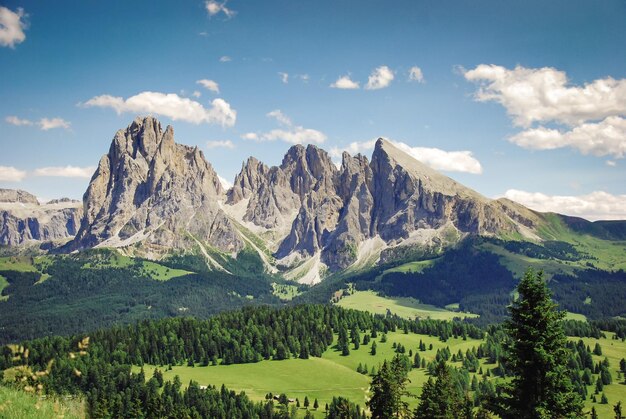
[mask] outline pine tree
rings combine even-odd
[[[597,412],[595,408],[596,407],[592,407],[590,414],[591,419],[599,419],[598,414],[597,416]]]
[[[407,375],[410,368],[410,362],[406,357],[396,356],[390,363],[384,361],[379,371],[374,375],[370,386],[372,394],[371,398],[367,403],[370,409],[372,415],[372,419],[381,419],[406,417],[409,411],[408,404],[403,398],[411,395],[406,391],[406,387],[408,380]]]
[[[551,299],[551,294],[543,278],[543,273],[529,269],[518,285],[519,298],[509,308],[511,318],[507,321],[505,326],[511,340],[507,347],[508,351],[504,359],[507,370],[513,377],[512,383],[502,386],[501,395],[493,399],[490,408],[503,418],[530,419],[548,417],[571,417],[582,416],[583,402],[579,394],[575,392],[566,369],[568,358],[567,341],[562,324],[565,313],[557,310],[557,306]]]
[[[428,419],[432,418],[453,419],[464,417],[463,413],[466,407],[465,399],[454,383],[450,369],[443,360],[436,365],[433,377],[429,377],[428,381],[424,385],[419,404],[414,413],[414,419]]]
[[[618,401],[616,405],[613,408],[613,409],[615,413],[615,419],[623,419],[624,417],[622,414],[622,412],[621,401]]]

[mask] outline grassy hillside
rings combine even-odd
[[[475,314],[451,311],[431,305],[419,303],[417,300],[409,297],[391,297],[387,298],[379,296],[373,291],[356,291],[350,295],[341,298],[336,304],[344,308],[354,309],[369,312],[373,314],[380,314],[384,315],[388,313],[395,314],[401,317],[409,319],[422,318],[420,319],[429,318],[439,320],[450,320],[454,318],[479,317]]]
[[[45,399],[37,395],[14,389],[0,385],[0,418],[31,419],[76,419],[85,417],[84,407],[81,401],[69,399]]]
[[[390,360],[395,354],[394,343],[404,345],[407,355],[410,349],[428,361],[434,360],[437,350],[448,347],[452,353],[463,352],[482,343],[481,340],[453,338],[444,343],[436,337],[398,332],[389,332],[387,336],[387,342],[383,343],[380,336],[376,339],[377,347],[376,355],[370,355],[370,345],[363,345],[355,351],[351,344],[349,356],[343,356],[333,347],[324,352],[322,358],[294,359],[279,361],[268,360],[252,364],[202,366],[190,366],[157,367],[162,370],[165,379],[172,380],[177,374],[183,383],[187,383],[191,380],[197,381],[200,385],[226,385],[229,389],[245,391],[252,400],[263,400],[267,393],[279,394],[284,393],[290,398],[299,400],[302,405],[305,396],[309,398],[312,406],[315,397],[320,402],[320,410],[336,396],[341,395],[363,406],[368,397],[368,390],[371,377],[357,372],[358,365],[366,365],[371,372],[372,367],[377,369],[385,359]],[[599,342],[603,352],[602,356],[593,356],[595,362],[601,362],[605,356],[609,359],[613,382],[603,388],[610,404],[599,404],[600,396],[596,396],[598,403],[593,403],[590,398],[594,391],[594,386],[588,386],[589,398],[584,402],[587,411],[594,405],[600,417],[612,417],[612,406],[619,401],[626,406],[626,385],[617,378],[620,359],[626,357],[626,342],[612,339],[613,334],[607,332],[607,337],[599,339],[583,338],[584,342],[592,348]],[[414,367],[409,374],[410,382],[407,389],[413,394],[419,395],[428,375],[427,369]],[[496,366],[493,364],[487,364],[485,359],[480,359],[480,366],[485,373]],[[144,370],[148,378],[152,376],[154,366],[145,365]],[[426,345],[427,351],[417,352],[420,340]],[[406,399],[413,408],[419,401],[414,398]],[[461,367],[461,362],[450,362],[452,366]],[[482,375],[470,373],[470,380],[475,374],[480,381]],[[492,376],[490,380],[494,382],[499,379]],[[321,412],[315,417],[324,417]],[[304,416],[303,407],[299,415]],[[580,338],[569,338],[576,341]],[[427,348],[432,344],[432,349]]]

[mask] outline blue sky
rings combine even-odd
[[[292,142],[313,142],[337,155],[344,149],[371,154],[372,139],[383,136],[397,142],[416,157],[487,196],[508,196],[540,210],[553,210],[593,218],[626,218],[626,172],[623,158],[626,153],[626,1],[601,1],[346,1],[118,1],[1,1],[0,11],[0,187],[21,188],[45,198],[64,196],[81,198],[93,168],[108,148],[115,131],[128,125],[136,115],[155,114],[164,125],[173,124],[177,142],[199,146],[221,176],[231,181],[249,154],[269,164],[278,164]]]

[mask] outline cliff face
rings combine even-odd
[[[323,269],[334,271],[408,254],[407,249],[451,244],[467,235],[497,235],[513,233],[531,236],[538,221],[538,214],[510,201],[491,200],[428,167],[382,138],[377,141],[371,160],[364,156],[343,154],[340,168],[334,164],[327,152],[315,146],[295,145],[288,150],[279,166],[269,167],[251,156],[243,165],[230,190],[224,190],[216,173],[198,148],[177,144],[171,126],[163,130],[156,118],[137,118],[127,128],[116,133],[108,153],[102,157],[83,198],[83,211],[75,204],[62,199],[41,207],[32,195],[19,191],[4,191],[5,205],[39,211],[36,217],[4,211],[0,243],[15,244],[28,240],[50,240],[77,235],[66,251],[100,246],[125,247],[140,243],[145,254],[158,256],[177,249],[200,249],[211,266],[223,269],[207,252],[208,246],[234,256],[246,246],[257,252],[268,270],[276,270],[263,247],[271,251],[278,263],[291,269],[285,276],[307,282],[319,282]]]
[[[461,236],[465,234],[484,234],[488,235],[517,230],[519,224],[533,224],[523,214],[510,208],[505,211],[500,203],[488,199],[428,167],[397,148],[389,141],[378,139],[371,162],[364,156],[343,154],[341,167],[337,169],[326,152],[314,146],[294,146],[288,151],[280,167],[268,167],[252,158],[248,160],[235,180],[235,186],[229,191],[227,203],[231,205],[246,204],[243,219],[265,229],[278,229],[285,232],[276,247],[276,257],[293,260],[295,255],[306,258],[319,253],[321,261],[333,270],[346,268],[358,260],[360,248],[369,239],[383,240],[385,246],[393,246],[409,240],[427,230],[431,236],[444,229],[453,229]]]
[[[225,194],[217,175],[199,149],[175,143],[173,129],[169,126],[164,132],[159,122],[150,116],[135,121],[124,130],[117,131],[108,153],[103,156],[83,198],[84,216],[74,243],[74,248],[87,248],[95,246],[123,246],[139,242],[158,248],[184,248],[193,247],[196,240],[208,243],[224,251],[238,251],[243,244],[232,222],[220,208],[217,201]]]
[[[79,202],[66,199],[51,201],[45,204],[40,204],[35,196],[24,191],[18,190],[0,189],[0,244],[15,246],[35,241],[53,241],[66,239],[76,234],[82,214],[82,207]]]

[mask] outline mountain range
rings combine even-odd
[[[225,256],[235,259],[245,249],[257,254],[269,273],[281,272],[285,278],[309,284],[320,282],[328,273],[365,267],[404,258],[416,252],[420,254],[437,253],[469,236],[482,236],[540,242],[545,239],[546,216],[507,199],[489,199],[432,169],[396,147],[392,141],[380,138],[370,159],[360,154],[353,156],[344,151],[340,166],[335,165],[326,151],[313,145],[294,145],[288,150],[279,166],[268,166],[252,156],[244,163],[231,188],[225,189],[213,168],[199,148],[176,143],[172,126],[164,129],[155,117],[135,118],[128,127],[116,133],[107,154],[102,157],[84,195],[82,206],[76,201],[65,199],[40,204],[34,196],[22,191],[0,190],[0,244],[13,245],[72,239],[61,245],[52,246],[54,251],[65,252],[95,248],[117,248],[124,254],[157,260],[173,253],[195,253],[202,256],[210,269],[228,271],[219,261]],[[571,228],[611,236],[615,229],[605,222],[591,223],[582,219],[559,216]]]

